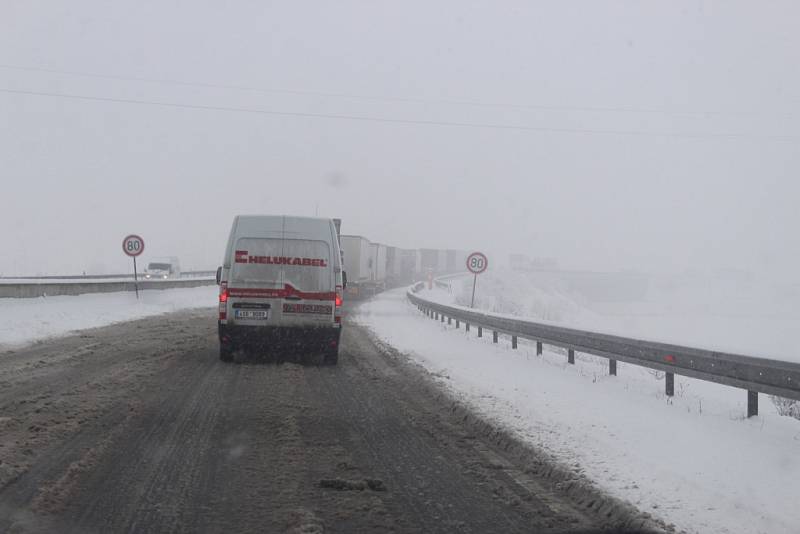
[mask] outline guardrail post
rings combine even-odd
[[[752,417],[758,415],[758,392],[748,390],[747,417]]]
[[[470,330],[470,325],[469,323],[465,323],[465,328],[466,332],[469,332]]]
[[[493,331],[493,343],[498,343],[498,333],[497,331]]]
[[[575,363],[575,359],[574,350],[572,349],[568,349],[568,362],[569,364],[573,364]]]
[[[512,349],[517,349],[517,336],[512,336]]]
[[[615,376],[617,375],[617,361],[613,359],[609,359],[609,374]]]
[[[477,338],[478,337],[482,337],[482,326],[478,326]]]
[[[536,349],[537,355],[542,355],[542,349],[543,349],[541,341],[537,341],[536,345]]]
[[[667,396],[674,396],[674,374],[668,372],[666,373],[665,388],[665,392]]]
[[[458,319],[456,319],[456,326],[455,324],[456,329],[460,328],[460,320]]]

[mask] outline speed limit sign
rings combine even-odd
[[[474,252],[467,257],[466,264],[468,270],[474,274],[479,274],[484,272],[488,267],[488,261],[487,256],[480,252]]]
[[[139,235],[132,234],[125,237],[122,244],[123,253],[133,258],[134,283],[137,300],[139,298],[138,287],[138,277],[136,261],[136,257],[140,255],[144,250],[144,241]]]
[[[134,257],[139,256],[144,250],[144,241],[140,236],[131,234],[124,238],[122,246],[124,253],[129,256]]]
[[[485,254],[478,252],[473,252],[467,257],[466,266],[469,271],[474,274],[473,286],[471,303],[470,307],[474,307],[475,290],[477,281],[477,275],[483,273],[488,267],[488,260]]]

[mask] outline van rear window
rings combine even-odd
[[[282,287],[287,283],[302,291],[331,291],[331,278],[330,247],[326,242],[313,240],[263,238],[242,238],[237,240],[232,267],[232,281],[267,284],[273,287]]]

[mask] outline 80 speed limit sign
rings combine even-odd
[[[139,235],[132,234],[125,237],[122,243],[122,248],[124,253],[133,259],[134,283],[137,299],[139,298],[138,283],[138,278],[136,262],[136,257],[140,255],[144,250],[144,241]]]
[[[471,304],[470,307],[474,308],[475,291],[477,280],[477,275],[484,272],[488,267],[488,260],[485,254],[478,252],[473,252],[467,257],[466,266],[469,271],[474,274]]]
[[[472,273],[477,275],[484,272],[488,267],[488,261],[487,257],[482,253],[478,252],[474,252],[468,256],[466,262],[467,269]]]
[[[139,256],[144,250],[144,241],[140,236],[131,234],[124,238],[122,246],[124,253],[129,256],[134,257]]]

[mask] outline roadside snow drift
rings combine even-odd
[[[800,330],[800,287],[773,284],[747,279],[694,275],[671,276],[545,271],[520,272],[508,269],[496,269],[478,277],[475,305],[477,309],[568,327],[635,338],[760,357],[800,362],[800,351],[797,346],[797,334]],[[451,290],[432,291],[429,298],[447,304],[470,306],[473,277],[457,277],[448,280]]]
[[[746,394],[741,390],[676,376],[676,397],[665,397],[663,374],[619,362],[618,377],[608,376],[606,359],[578,354],[575,365],[567,365],[565,353],[547,345],[543,357],[536,356],[535,345],[521,341],[518,350],[510,350],[510,340],[502,337],[499,345],[493,345],[491,333],[478,340],[474,327],[470,333],[427,318],[407,301],[404,289],[384,293],[359,307],[352,319],[372,329],[376,335],[427,368],[449,391],[485,417],[500,422],[520,438],[549,453],[568,466],[575,466],[602,488],[646,511],[693,533],[796,533],[800,524],[800,421],[778,415],[766,396],[762,396],[760,417],[746,419]]]
[[[62,335],[74,330],[91,328],[189,308],[210,307],[216,304],[218,290],[217,286],[204,286],[194,288],[139,291],[139,301],[133,292],[105,293],[35,298],[0,298],[0,346],[14,346],[53,336]]]

